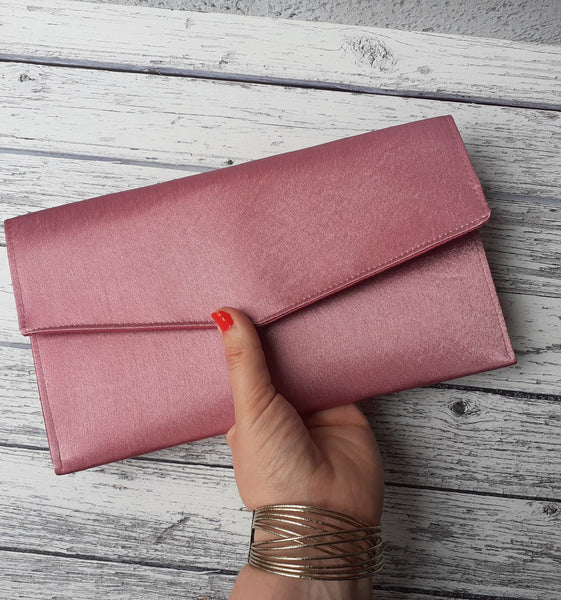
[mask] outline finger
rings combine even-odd
[[[351,403],[344,405],[339,405],[335,407],[319,410],[302,415],[301,418],[308,428],[342,426],[358,426],[371,428],[368,420],[357,403]]]
[[[249,427],[257,421],[276,395],[276,391],[271,381],[260,339],[252,321],[242,312],[232,307],[224,307],[212,314],[221,334],[224,343],[226,359],[234,400],[236,424]]]

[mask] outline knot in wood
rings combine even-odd
[[[450,407],[451,411],[457,416],[462,416],[466,413],[468,408],[466,403],[462,400],[460,399],[453,402]]]
[[[392,69],[396,62],[394,55],[391,51],[381,40],[369,35],[362,35],[358,36],[348,37],[344,40],[344,51],[350,51],[355,61],[360,64],[365,64],[371,68],[386,72]]]

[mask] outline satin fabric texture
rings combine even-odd
[[[258,328],[275,386],[303,413],[506,366],[516,362],[478,230],[490,217],[490,211],[453,118],[447,115],[374,131],[222,169],[30,213],[4,221],[20,332],[30,337],[49,445],[56,474],[68,473],[226,432],[235,420],[222,342],[210,313],[222,306],[235,306],[248,314]]]

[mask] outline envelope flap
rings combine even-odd
[[[173,181],[72,203],[16,217],[4,223],[21,333],[169,328],[215,327],[209,313],[226,304],[240,308],[258,325],[268,323],[476,228],[489,219],[490,212],[452,116],[443,116],[376,131]]]

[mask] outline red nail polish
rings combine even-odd
[[[233,324],[233,320],[230,314],[224,311],[219,311],[212,313],[212,317],[217,324],[223,332],[229,329]]]

